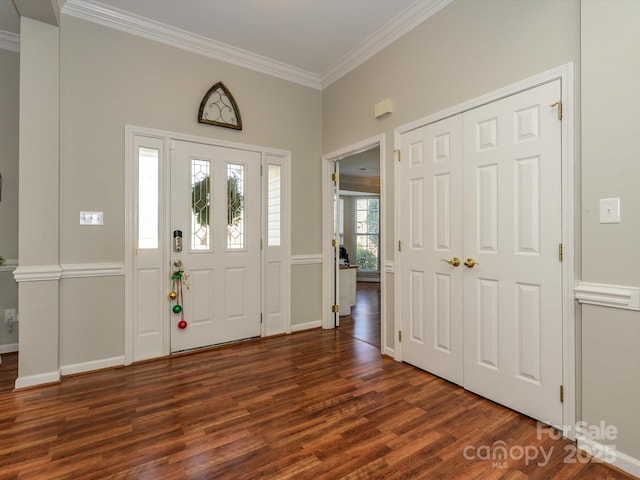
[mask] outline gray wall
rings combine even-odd
[[[640,277],[636,268],[640,261],[638,243],[640,232],[640,190],[637,185],[640,178],[640,123],[637,118],[640,107],[640,57],[636,49],[640,44],[640,2],[633,0],[598,1],[584,0],[582,6],[582,279],[588,282],[640,287]],[[615,440],[602,442],[616,444],[617,450],[640,459],[640,411],[637,406],[640,395],[640,350],[637,343],[640,338],[640,312],[599,307],[586,305],[582,311],[583,419],[595,425],[604,420],[607,424],[617,426],[619,434]],[[599,224],[599,198],[621,197],[621,224]]]
[[[386,181],[387,195],[386,254],[388,260],[394,260],[393,201],[393,132],[394,128],[569,62],[579,62],[579,21],[580,5],[578,0],[546,1],[457,0],[398,40],[352,72],[323,90],[323,144],[325,152],[331,152],[381,133],[386,134]],[[374,104],[388,97],[393,100],[393,113],[377,120],[373,116]],[[393,303],[393,275],[387,274],[387,300]],[[389,348],[393,348],[394,334],[392,322],[388,322],[386,336]]]
[[[0,131],[0,173],[2,177],[2,196],[0,202],[0,255],[6,259],[15,261],[18,257],[18,152],[19,76],[19,53],[0,49],[0,116],[2,120]],[[0,268],[0,346],[17,344],[17,327],[11,334],[4,322],[4,310],[17,308],[18,303],[17,292],[17,285],[13,279],[12,268],[6,266]]]
[[[319,177],[321,168],[321,95],[319,91],[184,51],[69,16],[63,16],[60,32],[61,51],[60,264],[124,262],[124,125],[129,124],[292,151],[292,254],[313,254],[321,251],[321,184],[307,180]],[[61,365],[69,365],[122,355],[124,342],[123,299],[123,280],[120,276],[100,279],[62,279],[60,298]],[[196,123],[197,111],[203,95],[216,81],[223,81],[233,94],[241,111],[244,127],[241,132]],[[320,320],[320,289],[307,287],[319,283],[320,269],[293,266],[293,324]],[[79,226],[79,210],[104,210],[104,226],[91,228]]]

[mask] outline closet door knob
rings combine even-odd
[[[453,267],[457,267],[459,266],[461,262],[459,258],[455,257],[454,256],[451,260],[443,259],[440,260],[443,261],[453,266]]]
[[[469,268],[473,268],[475,265],[479,265],[479,263],[470,258],[468,258],[464,263],[465,266]]]

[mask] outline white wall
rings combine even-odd
[[[0,202],[0,253],[6,260],[15,262],[18,257],[18,133],[19,123],[18,119],[19,109],[19,54],[11,51],[0,49],[0,116],[2,120],[2,128],[0,128],[0,175],[2,175],[2,190]],[[17,287],[12,274],[13,267],[8,264],[0,269],[0,352],[4,346],[14,349],[18,341],[17,328],[11,334],[3,321],[4,309],[17,309],[18,303]]]
[[[636,267],[640,262],[638,243],[640,236],[640,191],[637,186],[640,179],[640,130],[637,113],[640,109],[640,59],[636,50],[640,43],[640,2],[633,0],[583,0],[582,8],[582,279],[587,282],[640,287],[640,278]],[[616,439],[600,442],[616,445],[618,451],[640,460],[640,410],[637,405],[640,394],[640,351],[637,344],[640,337],[640,312],[585,305],[582,310],[583,404],[583,419],[597,426],[601,421],[617,426],[619,433]],[[621,201],[621,224],[599,224],[599,198],[619,197]],[[636,474],[640,474],[640,464],[638,460]]]

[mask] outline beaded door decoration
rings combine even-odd
[[[183,287],[189,289],[188,276],[181,267],[182,267],[182,263],[178,261],[174,262],[174,266],[178,270],[174,270],[171,275],[172,285],[171,290],[168,295],[169,299],[176,302],[172,307],[172,312],[176,314],[180,314],[180,319],[177,325],[179,329],[185,329],[188,325],[184,317],[184,310],[183,306],[184,302]]]

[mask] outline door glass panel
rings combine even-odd
[[[211,183],[210,179],[211,171],[211,162],[206,160],[191,159],[191,206],[192,210],[191,239],[191,249],[198,251],[207,251],[211,250],[210,219],[211,205]]]
[[[281,240],[281,169],[280,165],[269,165],[268,170],[268,246],[280,246]]]
[[[159,235],[158,229],[159,221],[159,150],[141,147],[138,150],[138,249],[158,249]]]
[[[244,165],[232,164],[228,164],[227,171],[227,249],[244,249],[244,243]]]

